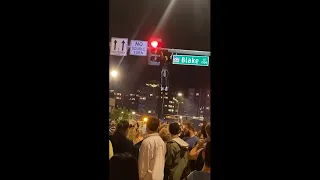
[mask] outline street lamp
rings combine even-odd
[[[175,99],[178,105],[177,108],[177,116],[179,114],[179,110],[180,102],[176,99],[174,97],[174,101]],[[180,92],[178,93],[177,94],[178,97],[182,97],[184,95]],[[181,103],[182,103],[182,102],[181,101]]]
[[[116,70],[112,70],[111,73],[112,78],[113,77],[117,77],[118,73]]]

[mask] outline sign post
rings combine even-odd
[[[182,65],[186,65],[201,66],[209,66],[209,57],[207,56],[197,56],[181,55],[173,55],[173,56],[172,64]]]

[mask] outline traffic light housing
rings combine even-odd
[[[148,57],[148,65],[159,66],[162,58],[163,57],[161,53],[162,44],[162,40],[157,38],[153,38],[149,40]]]

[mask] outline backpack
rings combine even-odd
[[[181,160],[188,152],[188,148],[182,147],[176,142],[174,141],[171,141],[167,142],[168,151],[171,152],[172,150],[172,145],[175,143],[179,148],[178,152],[177,152],[173,155],[173,159],[176,160],[178,157]],[[165,179],[171,179],[173,178],[168,176],[170,176],[170,170],[174,168],[178,165],[179,165],[179,162],[174,161],[170,167],[166,167],[165,170]],[[185,167],[183,171],[180,179],[183,179],[188,176],[189,172],[190,174],[190,169],[188,165],[190,163],[188,163],[186,167]]]

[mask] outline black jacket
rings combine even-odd
[[[141,145],[143,141],[143,140],[139,142],[134,145],[134,153],[135,153],[134,157],[138,160],[139,156],[139,150]]]
[[[133,147],[133,142],[128,139],[124,136],[120,134],[113,134],[110,138],[111,144],[112,142],[113,150],[114,154],[118,154],[127,152],[128,153],[132,154],[133,156],[135,155]]]

